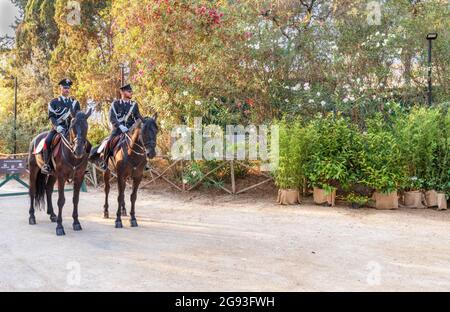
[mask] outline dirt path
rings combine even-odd
[[[0,290],[7,291],[43,290],[56,291],[314,291],[404,290],[428,291],[435,290],[450,291],[450,213],[425,210],[378,211],[371,209],[352,210],[346,207],[330,208],[305,204],[293,207],[280,207],[274,203],[274,193],[254,198],[249,194],[236,197],[228,196],[207,196],[174,193],[168,190],[141,191],[138,199],[137,212],[140,228],[130,228],[126,217],[123,229],[114,229],[114,219],[102,219],[103,193],[92,191],[81,195],[80,216],[83,232],[74,232],[71,227],[71,199],[64,212],[65,237],[55,237],[55,224],[50,223],[44,212],[37,212],[37,226],[28,226],[28,200],[26,196],[0,199]],[[116,210],[116,192],[112,191],[112,212]]]

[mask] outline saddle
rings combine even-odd
[[[105,151],[105,150],[109,150],[111,155],[115,153],[120,141],[124,138],[125,135],[123,134],[119,134],[121,135],[116,136],[109,140],[107,138],[103,140],[98,149],[97,152],[99,154]]]
[[[57,133],[52,139],[51,148],[53,151],[54,152],[59,152],[61,140],[61,134]],[[42,153],[44,148],[46,136],[44,136],[35,147],[34,150],[33,154],[38,154]]]

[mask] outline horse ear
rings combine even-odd
[[[140,120],[139,118],[135,123],[134,127],[137,128],[139,128],[141,126],[142,122],[141,118]]]
[[[88,110],[88,111],[85,115],[87,120],[90,116],[91,116],[93,109],[91,106]]]
[[[156,123],[158,117],[158,113],[156,112],[155,112],[152,117]]]

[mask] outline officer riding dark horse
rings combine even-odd
[[[88,157],[91,150],[91,146],[87,138],[89,125],[88,120],[92,112],[92,106],[86,113],[80,110],[80,104],[74,99],[69,97],[71,82],[68,78],[58,83],[61,87],[61,96],[51,101],[48,106],[49,117],[54,128],[49,132],[44,132],[37,135],[30,144],[28,162],[30,182],[29,194],[30,198],[29,225],[36,225],[35,206],[42,207],[47,200],[47,212],[52,222],[57,222],[56,235],[65,235],[62,219],[62,211],[65,204],[65,183],[71,180],[73,184],[73,196],[72,200],[73,206],[73,227],[74,231],[82,230],[78,217],[78,207],[80,191],[88,163]],[[58,188],[58,216],[54,212],[52,198],[54,186],[57,182]],[[53,166],[52,170],[50,166],[50,160]]]
[[[50,167],[51,151],[52,140],[57,133],[65,135],[70,125],[73,116],[81,109],[78,101],[73,98],[69,97],[72,83],[71,79],[64,79],[59,82],[61,95],[50,102],[48,106],[48,115],[52,125],[52,129],[48,134],[45,141],[43,153],[44,164],[40,171],[45,174],[51,174],[52,168]]]
[[[120,88],[121,98],[112,102],[109,114],[109,120],[112,127],[112,134],[107,138],[107,142],[103,152],[103,159],[100,163],[100,168],[103,170],[107,170],[109,157],[111,153],[110,144],[113,139],[123,133],[127,133],[137,120],[145,121],[141,114],[140,115],[138,104],[132,100],[132,88],[130,84],[126,84]]]
[[[135,206],[139,185],[143,177],[143,172],[147,165],[147,160],[156,156],[156,140],[158,131],[157,120],[157,112],[151,117],[142,117],[139,111],[138,104],[132,100],[132,87],[128,84],[120,87],[121,99],[113,101],[109,114],[109,120],[113,129],[111,135],[99,146],[91,150],[90,161],[96,164],[101,160],[100,166],[104,171],[103,175],[105,186],[104,218],[109,218],[109,206],[108,199],[110,188],[110,178],[112,173],[116,173],[118,186],[118,207],[116,215],[115,228],[122,228],[122,223],[121,216],[126,216],[125,202],[124,198],[126,181],[129,177],[133,181],[132,185],[130,217],[130,225],[134,227],[138,226],[135,214]],[[103,149],[103,157],[100,156]]]

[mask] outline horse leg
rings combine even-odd
[[[120,205],[120,210],[123,218],[127,216],[127,209],[125,207],[125,190],[127,186],[127,181],[124,177],[123,182],[123,199],[121,204]]]
[[[76,177],[75,179],[74,177],[74,181],[73,202],[73,215],[72,213],[73,221],[73,230],[76,231],[81,231],[82,229],[81,225],[78,219],[78,209],[79,197],[81,186],[83,179],[82,177]]]
[[[35,211],[35,203],[36,189],[37,177],[39,169],[36,164],[30,164],[29,187],[30,206],[29,213],[29,223],[30,225],[34,225],[36,224]]]
[[[125,205],[126,205],[125,202],[125,196],[124,199],[121,204],[121,216],[127,216],[127,213]],[[124,179],[124,197],[125,195],[126,183],[126,179]]]
[[[46,189],[47,209],[47,214],[51,216],[50,217],[51,222],[56,222],[57,220],[57,216],[55,215],[52,203],[52,196],[54,188],[55,183],[56,181],[56,177],[54,176],[49,176],[47,182]]]
[[[118,189],[119,193],[118,198],[118,202],[117,217],[115,223],[115,227],[118,228],[122,228],[121,213],[121,209],[124,205],[124,200],[125,182],[125,178],[119,174],[118,174],[117,178],[118,182]]]
[[[65,235],[64,229],[62,223],[62,213],[63,207],[65,203],[65,196],[64,192],[65,182],[65,178],[62,176],[58,176],[58,203],[57,201],[58,207],[58,213],[57,220],[56,235],[59,236]]]
[[[139,186],[140,183],[142,179],[142,174],[141,176],[135,177],[133,179],[133,189],[130,198],[131,202],[130,219],[130,223],[131,227],[136,227],[138,226],[137,221],[135,217],[135,204],[137,197],[137,193]]]
[[[108,207],[109,209],[108,199],[110,188],[110,180],[111,174],[109,169],[107,169],[106,171],[105,169],[103,176],[105,185],[104,188],[105,194],[104,213],[104,217],[105,219],[109,218],[109,214]]]

